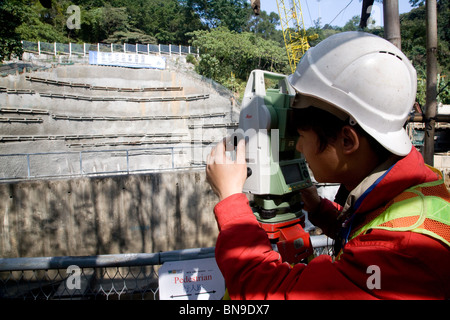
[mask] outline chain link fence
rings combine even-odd
[[[119,254],[73,257],[69,256],[59,257],[11,258],[0,258],[0,299],[21,300],[159,300],[158,270],[164,262],[211,258],[214,258],[214,247],[208,247],[153,253]],[[325,254],[331,256],[333,243],[328,237],[321,235],[319,236],[311,236],[311,242],[314,249],[314,256]]]
[[[165,262],[209,258],[214,257],[214,247],[152,253],[124,254],[73,257],[4,258],[0,260],[0,299],[30,300],[159,300],[158,273],[159,267]]]
[[[153,266],[130,267],[123,268],[73,268],[50,270],[27,270],[3,272],[0,280],[1,284],[0,297],[2,299],[39,300],[66,300],[91,299],[96,300],[135,299],[154,300],[158,300],[158,280]],[[80,276],[81,287],[77,287],[71,280],[69,273],[71,271]]]

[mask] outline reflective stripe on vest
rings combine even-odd
[[[382,213],[361,228],[354,232],[349,240],[354,238],[359,235],[363,234],[370,229],[379,229],[395,231],[409,231],[424,234],[439,240],[450,247],[450,194],[445,185],[443,179],[422,184],[409,188],[393,199],[393,203]],[[435,172],[440,172],[433,168]]]

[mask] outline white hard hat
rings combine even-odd
[[[331,109],[335,108],[336,113],[349,115],[350,119],[357,122],[362,128],[388,150],[397,155],[404,156],[410,152],[412,145],[407,133],[403,127],[415,101],[417,86],[417,76],[414,68],[406,56],[395,46],[386,40],[377,36],[362,32],[344,32],[329,37],[307,51],[300,61],[294,74],[289,76],[289,82],[300,95],[300,102],[293,107],[302,108],[308,107],[311,99],[318,99],[326,102],[327,108],[320,105],[312,105],[334,113]]]

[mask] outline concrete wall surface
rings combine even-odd
[[[65,180],[39,180],[0,184],[0,257],[11,257],[59,256],[149,252],[156,252],[189,248],[214,246],[218,231],[213,212],[217,199],[206,182],[204,169],[135,175],[73,179]]]
[[[44,152],[86,150],[115,147],[119,143],[119,147],[147,147],[173,145],[173,140],[189,143],[192,139],[191,125],[200,124],[227,124],[238,119],[238,113],[230,101],[230,97],[199,77],[181,72],[166,70],[131,69],[84,65],[60,66],[42,71],[38,71],[0,77],[0,141],[3,153]],[[120,90],[94,90],[86,88],[31,81],[30,78],[84,85],[116,88]],[[179,87],[182,91],[168,91],[130,92],[121,90],[162,87]],[[155,142],[151,135],[164,134],[166,142]],[[226,130],[218,128],[214,137],[202,137],[206,140],[222,136]],[[166,101],[141,102],[146,98],[170,99]],[[24,136],[40,136],[34,141],[23,141]],[[151,119],[160,116],[180,117],[176,119]],[[185,99],[190,97],[201,97],[190,100],[169,100],[175,98]],[[111,137],[91,137],[94,135],[118,135]],[[208,116],[211,114],[223,114],[223,116]],[[45,113],[32,113],[35,109]],[[135,121],[125,120],[132,117]],[[116,101],[108,99],[126,99]],[[111,120],[103,120],[107,116]]]

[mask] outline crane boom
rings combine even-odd
[[[284,40],[290,66],[292,73],[294,72],[297,64],[302,56],[310,48],[306,34],[300,2],[299,0],[277,0],[277,3]]]

